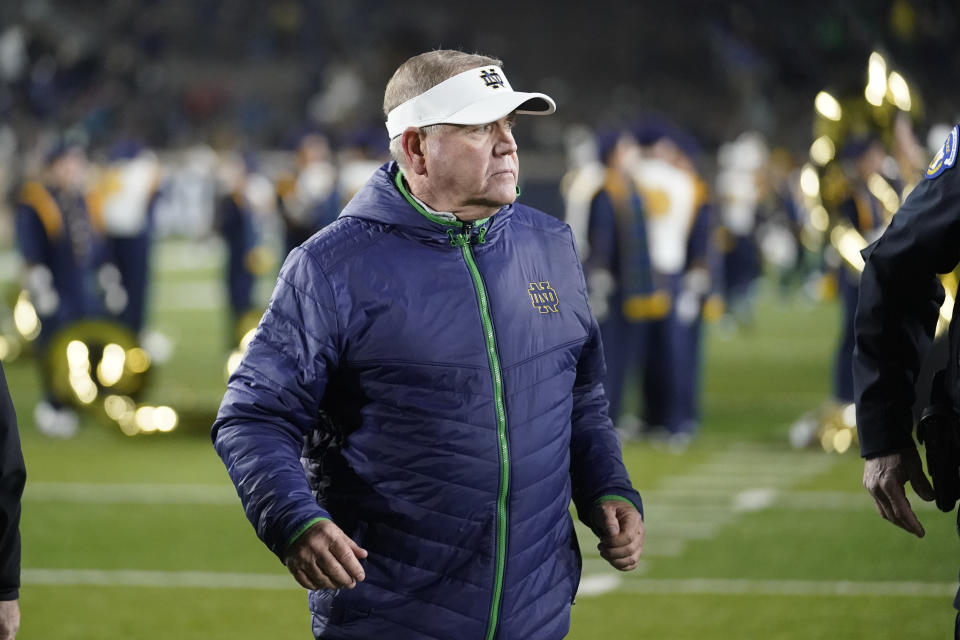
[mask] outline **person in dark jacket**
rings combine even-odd
[[[855,318],[855,343],[853,373],[856,414],[861,453],[865,460],[863,481],[883,518],[921,538],[926,533],[909,503],[903,488],[908,480],[919,498],[930,502],[936,496],[924,472],[913,438],[915,387],[921,365],[932,343],[945,291],[936,275],[950,272],[960,264],[960,169],[956,168],[960,127],[955,126],[926,171],[925,178],[908,196],[881,237],[862,252],[866,263],[860,281],[859,301]],[[949,330],[950,355],[945,372],[945,390],[954,411],[960,408],[960,362],[958,358],[960,322],[955,308]],[[960,618],[958,614],[955,636],[960,639]],[[960,611],[960,593],[953,604]]]
[[[19,528],[21,509],[21,500],[26,478],[26,473],[17,426],[16,417],[2,366],[0,366],[0,640],[13,640],[20,625],[19,598],[21,546]]]
[[[639,153],[636,141],[627,130],[601,130],[597,136],[598,155],[605,168],[603,176],[590,200],[587,229],[588,255],[583,255],[591,306],[599,321],[607,372],[604,383],[609,406],[609,415],[617,425],[629,370],[644,361],[649,320],[654,317],[657,299],[654,289],[643,202],[629,172]],[[621,428],[621,433],[630,431]]]
[[[400,66],[386,87],[384,105],[393,156],[349,202],[339,217],[288,256],[268,307],[243,360],[231,378],[211,435],[258,535],[309,592],[315,638],[498,639],[550,640],[565,637],[582,564],[569,507],[572,498],[579,518],[599,536],[601,555],[621,571],[637,567],[644,535],[641,501],[626,472],[602,386],[604,367],[599,328],[589,309],[583,274],[569,227],[552,217],[516,202],[519,162],[513,132],[514,113],[550,114],[556,106],[548,95],[514,92],[496,59],[453,51],[435,51],[415,56]]]

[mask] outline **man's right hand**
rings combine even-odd
[[[364,580],[365,576],[359,560],[367,557],[367,551],[360,547],[330,520],[321,520],[313,525],[294,541],[286,553],[285,563],[288,569],[299,584],[309,589],[352,589],[359,582]]]
[[[908,480],[919,497],[926,501],[932,501],[935,496],[932,486],[924,473],[919,455],[913,446],[895,453],[866,460],[863,479],[864,486],[873,497],[881,516],[901,528],[922,538],[926,533],[907,500],[904,489],[905,484]]]

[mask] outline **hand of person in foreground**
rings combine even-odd
[[[863,484],[874,500],[881,516],[892,523],[921,538],[925,535],[924,529],[911,507],[904,491],[905,484],[908,480],[919,497],[927,502],[935,499],[934,491],[923,470],[919,455],[915,448],[909,447],[894,453],[865,460]]]
[[[0,601],[0,640],[14,640],[20,625],[20,612],[18,600],[10,600],[8,601]]]
[[[360,561],[368,556],[367,551],[360,547],[330,520],[322,520],[309,527],[288,549],[285,560],[287,568],[299,584],[309,589],[352,589],[366,577]]]
[[[618,500],[607,500],[594,507],[592,515],[593,529],[600,539],[598,546],[601,556],[615,568],[622,571],[631,571],[637,567],[641,556],[645,531],[642,516],[630,502]]]

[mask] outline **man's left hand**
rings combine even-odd
[[[637,567],[641,556],[645,531],[642,516],[631,503],[619,500],[608,500],[601,503],[594,508],[592,521],[594,530],[600,539],[598,546],[601,556],[615,568],[622,571],[631,571]]]

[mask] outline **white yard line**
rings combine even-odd
[[[24,502],[58,502],[104,504],[194,504],[239,506],[240,502],[234,488],[228,485],[184,484],[88,483],[60,482],[27,482],[24,493]]]
[[[760,580],[742,579],[660,579],[639,578],[625,581],[620,585],[621,590],[637,593],[681,595],[766,595],[825,596],[844,596],[945,597],[955,595],[959,584],[952,582],[869,581]]]
[[[180,588],[184,587],[214,589],[232,588],[239,589],[266,589],[273,590],[302,589],[291,576],[282,574],[257,574],[214,572],[184,571],[106,570],[84,569],[52,569],[28,568],[21,571],[21,585],[94,586],[108,586],[172,588]]]

